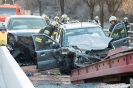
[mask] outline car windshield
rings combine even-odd
[[[16,13],[16,9],[14,8],[0,8],[0,14],[7,15],[15,15]]]
[[[10,29],[8,30],[16,30],[29,29],[43,29],[46,25],[43,19],[41,18],[11,18],[9,24],[8,28]]]
[[[104,33],[100,27],[85,27],[87,28],[82,28],[70,29],[65,31],[65,37],[64,35],[65,39],[65,45],[69,45],[67,44],[68,40],[68,36],[70,38],[74,36],[83,35],[88,34],[86,35],[97,36],[106,37]]]

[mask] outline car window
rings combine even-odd
[[[79,35],[83,35],[87,34],[93,36],[97,36],[101,37],[99,36],[106,37],[104,33],[100,27],[87,27],[85,28],[79,28],[73,29],[69,29],[65,31],[65,35],[64,38],[65,36],[64,40],[64,44],[67,45],[69,44],[67,44],[68,40],[68,37],[78,36]]]
[[[0,8],[0,14],[4,15],[2,14],[7,15],[15,15],[16,13],[16,9],[14,8]]]
[[[55,44],[57,43],[48,37],[44,35],[34,35],[33,37],[35,46],[35,50],[38,51],[43,50],[54,49],[54,44]]]
[[[15,30],[28,29],[43,29],[46,25],[43,19],[39,18],[11,18],[9,23],[8,28],[10,30]]]
[[[70,29],[65,31],[65,37],[68,38],[70,36],[75,36],[79,35],[88,34],[94,36],[101,36],[105,37],[105,35],[101,28],[99,27],[87,27],[89,28],[84,28]]]

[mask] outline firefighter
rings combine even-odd
[[[93,21],[93,23],[98,24],[96,25],[101,25],[99,19],[99,18],[100,17],[96,16]]]
[[[50,25],[50,21],[48,16],[44,14],[43,16],[42,14],[42,17],[47,24],[48,25]]]
[[[51,25],[48,26],[43,29],[41,29],[39,33],[44,33],[50,36],[51,37],[52,36],[56,36],[58,30],[59,24],[57,23],[59,22],[53,21]],[[39,36],[38,36],[35,38],[37,50],[44,49],[44,48],[47,49],[51,43],[52,42],[49,42],[48,38]]]
[[[115,26],[117,23],[117,18],[115,16],[111,16],[109,19],[109,21],[111,24],[111,25],[108,32],[110,37],[110,34],[112,34],[111,37],[114,38],[119,37],[117,39],[124,37],[125,34],[123,33],[125,32],[123,28],[122,29],[118,29],[113,31],[113,30]],[[113,35],[112,33],[113,32]]]
[[[44,33],[50,36],[55,35],[56,35],[59,27],[59,23],[55,21],[53,21],[51,25],[48,26],[43,29],[41,29],[39,33]]]
[[[67,24],[67,17],[69,17],[65,14],[64,13],[61,17],[61,22],[65,24]]]
[[[125,17],[124,19],[124,23],[127,31],[129,31],[130,27],[130,25],[128,21],[128,17]]]
[[[71,23],[70,20],[69,16],[68,18],[67,16],[67,23]]]
[[[112,32],[114,27],[117,23],[117,18],[115,16],[111,16],[109,19],[109,21],[111,24],[109,28],[109,32],[108,30],[109,37]],[[115,36],[115,35],[114,34],[114,36]],[[116,34],[116,36],[117,36],[117,35]]]
[[[59,22],[57,23],[61,24],[59,21],[59,17],[57,16],[55,16],[54,21]]]

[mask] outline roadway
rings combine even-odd
[[[3,74],[2,76],[1,67],[0,70],[0,88],[6,88],[4,81]]]

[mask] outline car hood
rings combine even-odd
[[[39,33],[39,31],[42,29],[25,29],[21,30],[8,30],[7,32],[12,34],[16,36],[31,36],[32,34]]]
[[[76,46],[81,50],[96,50],[103,49],[107,48],[109,43],[109,42],[113,39],[108,37],[94,36],[86,34],[85,35],[73,36],[68,37],[68,40],[69,46]]]

